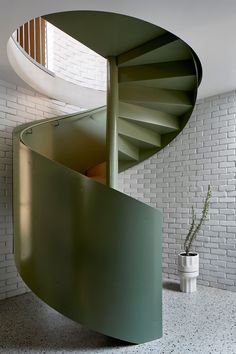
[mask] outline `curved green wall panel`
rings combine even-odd
[[[139,344],[162,336],[161,318],[162,314],[161,301],[161,212],[98,183],[33,151],[15,138],[14,161],[14,213],[15,257],[18,270],[28,286],[46,303],[68,317],[104,334]]]

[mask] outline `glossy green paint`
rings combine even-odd
[[[14,130],[14,231],[15,257],[18,270],[26,283],[41,299],[66,316],[104,334],[134,343],[140,343],[160,338],[162,334],[161,224],[161,212],[114,190],[118,171],[123,171],[146,159],[162,149],[178,135],[190,118],[196,99],[197,87],[201,79],[201,65],[195,53],[183,41],[163,29],[143,21],[122,15],[89,11],[76,11],[53,14],[44,17],[49,21],[109,60],[107,108],[103,107],[83,113],[27,124]],[[107,181],[111,189],[85,176],[86,170],[107,160]]]

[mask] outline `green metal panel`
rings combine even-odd
[[[162,336],[161,281],[161,215],[159,211],[94,181],[33,151],[17,139],[19,134],[15,134],[14,141],[14,220],[15,258],[18,270],[26,283],[41,299],[64,315],[104,334],[135,343],[140,343],[158,338]]]
[[[118,69],[115,57],[109,57],[107,63],[108,70],[107,77],[107,116],[106,123],[107,121],[106,136],[107,155],[106,162],[106,184],[110,187],[116,189],[118,184],[118,145],[117,138],[118,140],[117,131],[117,123],[119,103],[118,98]]]

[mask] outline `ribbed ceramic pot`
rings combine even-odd
[[[185,252],[181,252],[178,256],[178,269],[180,280],[180,288],[182,292],[186,292],[188,293],[195,292],[196,290],[197,277],[199,274],[199,254],[191,251],[187,257]]]

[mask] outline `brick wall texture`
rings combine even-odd
[[[27,289],[16,270],[13,257],[13,241],[12,218],[12,132],[13,128],[20,124],[38,119],[48,118],[75,112],[81,108],[73,106],[44,97],[34,92],[21,88],[0,80],[0,299],[2,299],[24,293]]]
[[[100,90],[106,90],[106,59],[105,59],[96,53],[63,32],[49,23],[47,23],[48,69],[55,73],[59,77],[61,78],[79,85]]]
[[[194,249],[200,253],[200,274],[198,280],[199,284],[236,291],[236,189],[235,167],[236,139],[236,92],[233,92],[199,101],[189,122],[181,134],[158,154],[141,164],[121,174],[119,178],[120,190],[154,207],[161,209],[163,213],[163,264],[164,276],[173,279],[177,279],[177,255],[182,249],[183,241],[189,226],[191,205],[194,204],[198,215],[200,215],[203,199],[206,193],[208,184],[212,184],[213,194],[212,201],[208,220],[203,228],[194,244]],[[25,122],[71,113],[81,110],[79,108],[41,96],[37,93],[20,88],[6,82],[0,81],[0,299],[24,293],[27,289],[17,273],[13,260],[12,209],[12,131],[15,126]]]
[[[212,186],[213,193],[208,220],[194,243],[194,248],[200,255],[200,274],[197,283],[218,288],[236,291],[236,177],[236,91],[198,101],[191,118],[184,130],[166,147],[159,153],[136,167],[126,171],[119,176],[120,190],[127,194],[161,210],[163,214],[163,266],[164,276],[173,279],[178,279],[177,266],[177,255],[183,248],[183,242],[189,228],[192,203],[196,208],[197,216],[201,215],[202,202],[206,194],[208,183]]]

